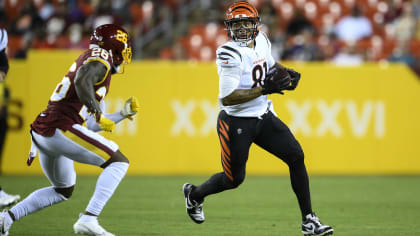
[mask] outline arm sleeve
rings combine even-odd
[[[86,118],[85,120],[87,128],[92,131],[97,132],[101,131],[100,127],[99,126],[96,121],[95,116],[94,118],[93,114],[88,113],[87,110],[85,110],[83,111],[87,113],[85,114],[84,114]],[[113,121],[116,123],[116,124],[126,118],[119,112],[114,112],[116,113],[104,113],[104,116]],[[100,104],[99,104],[102,111],[106,110],[105,109],[105,104],[104,100],[101,100]]]
[[[228,46],[223,46],[218,48],[216,52],[217,56],[216,63],[218,68],[219,80],[219,98],[223,98],[227,96],[233,92],[239,85],[242,68],[242,62],[241,64],[242,59],[241,55],[238,50]]]
[[[219,98],[223,98],[231,94],[238,87],[240,80],[240,73],[241,71],[239,67],[222,67],[220,68],[219,77],[220,77],[219,82]]]

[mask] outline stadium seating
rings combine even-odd
[[[317,30],[318,34],[317,37],[319,45],[322,49],[323,35],[327,29],[331,29],[342,17],[351,13],[352,7],[356,4],[363,7],[363,13],[372,23],[373,35],[357,42],[357,47],[361,50],[370,51],[373,56],[369,59],[376,60],[386,59],[392,52],[396,44],[395,39],[388,34],[385,26],[389,17],[396,8],[400,8],[407,0],[394,0],[392,7],[390,1],[384,0],[250,0],[259,10],[266,4],[271,4],[275,13],[272,17],[277,17],[276,22],[281,22],[276,26],[280,30],[284,31],[287,25],[294,15],[295,9],[301,9],[306,17],[310,20]],[[206,23],[191,24],[187,34],[175,39],[175,45],[179,45],[183,51],[184,56],[181,58],[175,56],[174,47],[164,47],[156,58],[165,59],[183,59],[199,61],[205,61],[214,60],[216,48],[228,39],[224,25],[219,23],[210,22]],[[32,42],[32,48],[75,48],[69,45],[69,40],[67,35],[62,35],[58,42],[50,43],[45,39],[37,39]],[[129,8],[133,29],[141,23],[144,17],[144,6],[145,2],[139,2],[133,1]],[[5,9],[10,19],[14,19],[18,17],[19,9],[25,1],[19,0],[11,1],[9,0],[5,2]],[[12,58],[22,45],[22,36],[12,35],[9,46],[9,56]],[[420,40],[413,38],[409,44],[409,48],[412,54],[418,57],[420,56],[419,50]],[[84,4],[82,11],[90,15],[94,10],[91,5]],[[177,1],[166,0],[162,2],[171,6],[171,9],[177,9]],[[82,45],[86,45],[87,37],[86,34]],[[59,1],[51,1],[55,4]]]

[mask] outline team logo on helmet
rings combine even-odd
[[[228,35],[233,41],[237,42],[242,46],[246,46],[250,44],[254,40],[258,33],[258,26],[260,22],[260,18],[258,12],[254,6],[247,2],[243,1],[239,2],[236,2],[230,5],[227,9],[224,22],[227,28]]]

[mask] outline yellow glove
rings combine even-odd
[[[98,122],[99,127],[104,131],[108,132],[112,132],[115,127],[115,122],[107,118],[102,114],[101,115]]]
[[[136,97],[130,97],[125,103],[123,109],[121,110],[121,114],[127,118],[131,120],[133,119],[132,116],[133,116],[138,112],[139,108],[139,103]]]

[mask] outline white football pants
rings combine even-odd
[[[76,175],[73,161],[99,166],[105,163],[119,148],[115,142],[111,141],[79,124],[75,124],[69,130],[65,131],[57,129],[54,135],[50,137],[40,135],[33,131],[31,133],[39,152],[39,156],[42,169],[49,180],[54,187],[65,188],[75,185],[76,181]]]

